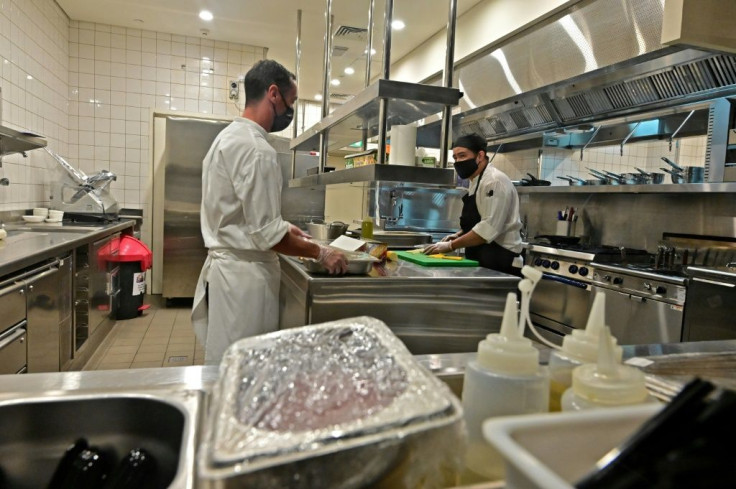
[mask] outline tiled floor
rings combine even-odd
[[[117,321],[111,332],[83,370],[100,370],[142,368],[196,365],[204,364],[204,350],[195,337],[190,321],[191,303],[185,302],[166,307],[158,296],[147,296],[144,302],[153,306],[137,318]]]

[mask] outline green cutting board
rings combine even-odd
[[[419,253],[410,253],[406,251],[397,251],[396,253],[399,258],[416,264],[421,266],[432,267],[475,267],[480,264],[476,261],[463,258],[462,260],[452,260],[437,258],[432,258],[426,255]]]

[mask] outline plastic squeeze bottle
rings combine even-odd
[[[636,368],[624,365],[616,357],[614,347],[610,333],[610,328],[605,326],[600,334],[597,363],[588,363],[575,368],[572,374],[572,387],[566,390],[561,399],[562,411],[569,411],[630,405],[651,402],[657,402],[655,398],[649,394],[646,388],[644,374]]]
[[[600,292],[596,294],[586,326],[585,330],[576,330],[565,336],[560,350],[552,350],[549,358],[550,380],[550,411],[561,411],[560,403],[562,394],[572,385],[572,373],[573,369],[583,364],[596,362],[598,358],[599,342],[600,335],[605,326],[605,294]],[[615,338],[611,337],[614,359],[620,363],[622,358],[622,349]]]
[[[479,343],[477,357],[466,366],[462,400],[468,432],[468,450],[466,456],[466,465],[469,470],[491,480],[502,479],[504,475],[502,458],[490,444],[484,440],[481,430],[482,422],[489,417],[544,412],[548,410],[549,388],[549,377],[547,368],[539,366],[539,353],[530,340],[523,337],[523,325],[518,325],[515,293],[508,293],[500,334],[492,333]]]

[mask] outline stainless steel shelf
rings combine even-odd
[[[365,128],[368,138],[378,135],[379,105],[381,99],[388,99],[387,127],[394,125],[409,124],[442,111],[445,105],[457,105],[461,95],[458,89],[380,79],[290,142],[290,150],[319,151],[319,135],[324,132],[328,135],[328,150],[339,149],[361,140]]]
[[[310,187],[344,183],[375,181],[396,181],[435,185],[454,186],[454,169],[429,168],[395,165],[380,165],[374,164],[348,169],[324,173],[293,179],[289,183],[289,187]]]
[[[0,157],[16,153],[22,153],[28,151],[45,147],[47,143],[43,137],[32,133],[20,132],[4,126],[0,126]]]
[[[683,184],[634,185],[622,185],[614,186],[610,185],[590,186],[560,186],[538,187],[516,187],[519,194],[551,193],[637,193],[641,194],[646,193],[736,193],[736,182],[725,182],[723,183]]]

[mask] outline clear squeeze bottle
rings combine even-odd
[[[562,394],[572,385],[572,372],[574,368],[586,363],[595,363],[598,357],[599,339],[601,332],[605,326],[605,294],[599,292],[595,297],[585,330],[576,330],[565,336],[560,350],[552,350],[549,358],[550,380],[550,411],[561,411],[560,403]],[[612,336],[613,354],[616,361],[621,363],[622,355],[622,348],[617,344],[617,340]]]
[[[466,366],[462,400],[469,437],[466,465],[470,471],[492,480],[503,479],[503,459],[490,444],[484,440],[481,430],[482,422],[489,417],[544,412],[548,410],[549,388],[549,377],[547,368],[539,366],[539,353],[529,339],[523,337],[524,324],[518,325],[515,293],[509,293],[507,299],[500,333],[490,334],[479,343],[477,357]]]
[[[610,334],[610,330],[606,325],[600,335],[597,363],[588,363],[575,368],[572,373],[572,387],[565,391],[561,400],[562,411],[569,411],[630,405],[658,401],[647,392],[644,373],[635,368],[621,364],[620,359],[616,358],[614,346]]]

